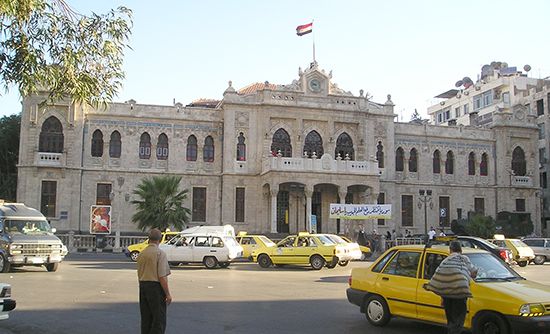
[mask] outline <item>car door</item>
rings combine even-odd
[[[211,255],[210,254],[210,238],[207,236],[195,236],[194,241],[192,249],[192,254],[193,262],[202,262],[205,256]]]
[[[386,298],[391,313],[396,315],[413,318],[417,318],[417,310],[416,305],[418,280],[417,275],[422,251],[399,250],[385,267],[383,271],[377,276],[376,289],[379,294]]]
[[[192,238],[183,236],[182,237],[170,241],[168,244],[170,247],[170,254],[167,253],[168,261],[173,262],[193,262],[192,247],[191,243],[193,242]]]
[[[272,256],[273,263],[280,264],[284,264],[295,263],[296,254],[295,250],[296,246],[297,238],[296,236],[289,236],[277,243],[277,248]]]
[[[417,306],[418,318],[426,321],[438,323],[446,323],[446,318],[444,309],[441,305],[441,297],[430,291],[424,290],[423,285],[429,282],[441,262],[447,255],[433,251],[426,251],[422,260],[421,273],[421,277],[418,281],[416,302]]]
[[[312,236],[302,236],[299,237],[294,251],[295,255],[296,263],[305,264],[309,263],[309,259],[311,255],[316,253],[317,248],[317,244]]]

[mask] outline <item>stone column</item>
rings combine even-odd
[[[312,204],[312,199],[313,189],[308,186],[304,187],[304,192],[306,196],[306,217],[307,229],[309,233],[311,229],[311,224]]]
[[[344,234],[348,237],[353,237],[353,236],[350,230],[350,225],[347,219],[340,219],[340,226],[341,230],[340,233],[342,233],[342,229]],[[339,204],[345,204],[345,200],[347,193],[347,186],[343,187],[339,187],[338,192],[339,200]]]
[[[273,233],[277,233],[277,197],[279,190],[279,189],[278,185],[271,185],[271,191],[270,189],[271,199],[271,221],[270,232]]]

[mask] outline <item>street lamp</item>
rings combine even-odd
[[[432,190],[428,189],[420,189],[419,192],[420,198],[419,196],[419,201],[418,205],[420,209],[421,208],[423,203],[424,209],[424,234],[426,237],[428,233],[427,224],[427,204],[430,203],[430,207],[431,209],[433,205],[431,201],[432,199]]]

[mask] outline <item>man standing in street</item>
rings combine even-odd
[[[464,323],[467,312],[467,298],[472,297],[469,284],[471,279],[477,277],[477,268],[474,267],[467,256],[463,255],[460,242],[453,240],[450,244],[450,255],[442,261],[432,277],[429,283],[425,284],[424,288],[437,294],[442,298],[442,306],[444,307],[447,321],[448,334],[458,334],[462,333]]]
[[[168,283],[168,276],[171,273],[165,252],[159,249],[158,246],[162,237],[162,233],[156,228],[149,231],[149,243],[147,247],[139,256],[137,262],[138,270],[140,311],[141,315],[141,334],[164,334],[166,326],[166,309],[172,300],[169,290]]]
[[[436,232],[434,228],[432,226],[430,230],[428,233],[428,240],[431,241],[433,240],[436,234]]]

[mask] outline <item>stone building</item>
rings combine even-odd
[[[527,185],[541,188],[534,193],[542,204],[542,228],[545,228],[550,220],[550,191],[547,186],[547,175],[550,168],[548,159],[549,137],[547,130],[550,126],[550,80],[530,77],[525,73],[531,70],[529,65],[524,66],[524,72],[501,62],[493,62],[482,67],[481,72],[475,83],[467,77],[457,82],[456,87],[436,96],[440,102],[428,108],[431,124],[452,126],[459,125],[492,128],[496,117],[507,117],[516,116],[519,121],[523,120],[527,123],[534,122],[540,132],[535,140],[538,151],[538,159],[533,155],[526,157],[534,161],[535,168],[531,172],[522,170],[518,173],[514,172],[514,176],[530,176],[532,181]],[[513,211],[534,213],[519,200]],[[520,160],[525,154],[518,150],[512,150],[512,160]],[[539,184],[532,182],[538,175]],[[519,179],[512,177],[512,181]]]
[[[291,233],[308,229],[310,220],[316,219],[318,232],[349,233],[361,227],[366,230],[424,233],[427,226],[449,226],[450,220],[466,216],[470,210],[492,215],[504,210],[513,210],[520,201],[535,215],[540,211],[540,203],[534,195],[538,188],[538,179],[532,176],[538,169],[537,130],[534,117],[517,112],[494,116],[492,127],[484,129],[464,126],[453,127],[395,122],[394,105],[389,94],[385,103],[375,103],[361,90],[357,96],[338,87],[332,80],[332,76],[313,63],[306,69],[299,69],[297,80],[285,86],[259,82],[236,91],[230,82],[221,101],[199,100],[185,106],[179,103],[169,106],[144,105],[132,100],[99,109],[62,102],[39,108],[40,96],[25,97],[23,105],[19,167],[18,200],[41,210],[58,230],[88,232],[91,204],[112,204],[113,230],[128,233],[137,231],[131,220],[133,191],[143,178],[155,175],[169,174],[182,176],[182,188],[189,189],[188,207],[192,210],[192,224],[233,224],[236,230],[263,233]],[[329,203],[378,203],[392,204],[392,219],[347,222],[328,218]],[[523,161],[512,161],[512,152],[523,151]]]

